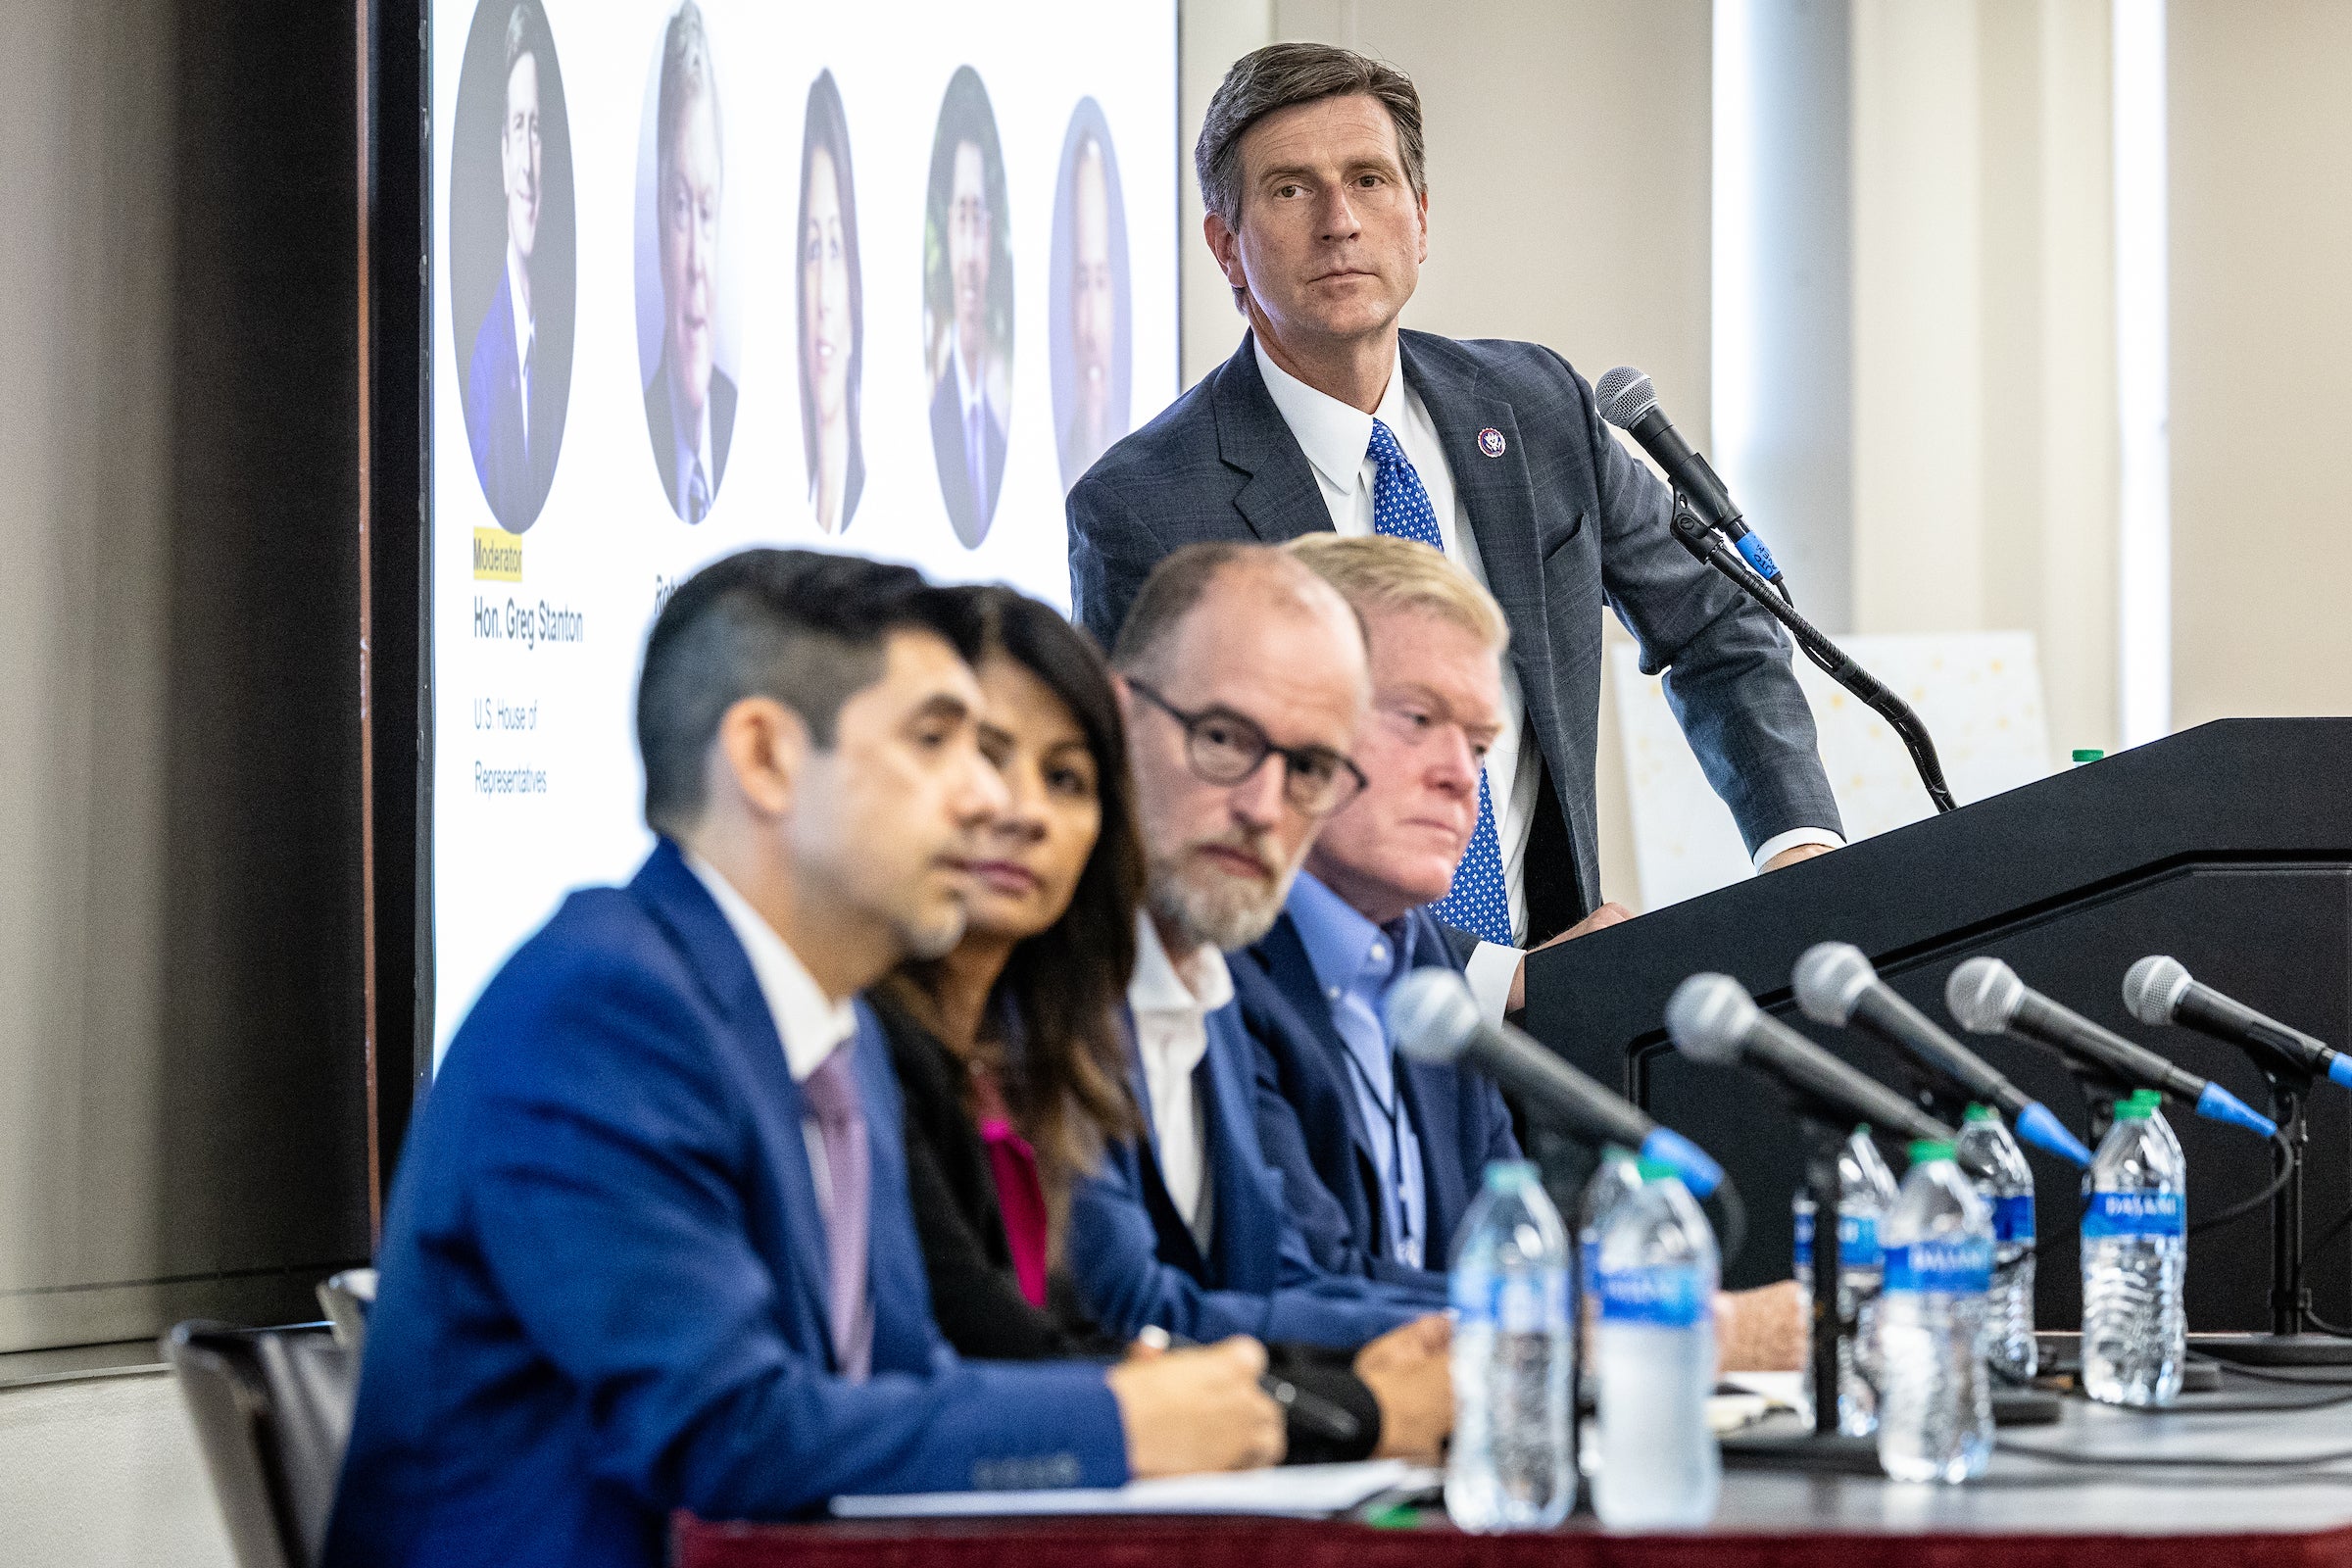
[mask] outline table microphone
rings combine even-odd
[[[1741,1063],[1775,1079],[1798,1097],[1845,1120],[1848,1126],[1867,1124],[1913,1140],[1955,1141],[1955,1133],[1887,1088],[1841,1061],[1784,1023],[1762,1012],[1737,981],[1726,975],[1703,972],[1685,979],[1670,997],[1665,1015],[1666,1030],[1678,1050],[1695,1059],[1725,1065]]]
[[[2180,1069],[2161,1055],[2130,1042],[2025,986],[2010,966],[1995,957],[1981,956],[1964,961],[1949,975],[1945,1005],[1969,1033],[2007,1035],[2046,1046],[2072,1060],[2128,1084],[2158,1090],[2194,1108],[2199,1115],[2276,1138],[2277,1126],[2217,1084]]]
[[[1418,1061],[1446,1065],[1464,1059],[1521,1098],[1536,1112],[1590,1143],[1614,1143],[1673,1166],[1691,1195],[1704,1200],[1724,1181],[1721,1165],[1683,1136],[1659,1125],[1629,1101],[1602,1086],[1510,1024],[1486,1023],[1463,979],[1448,968],[1427,967],[1412,970],[1393,987],[1384,1005],[1384,1021],[1399,1052]]]
[[[1593,389],[1599,413],[1607,422],[1630,433],[1665,472],[1668,484],[1681,492],[1703,521],[1722,532],[1760,576],[1779,587],[1783,577],[1767,547],[1745,525],[1740,510],[1707,461],[1685,441],[1661,409],[1650,377],[1633,367],[1621,366],[1604,372]]]
[[[2261,1066],[2328,1078],[2343,1087],[2352,1088],[2352,1058],[2194,980],[2182,964],[2168,956],[2150,955],[2132,964],[2122,985],[2126,1009],[2138,1021],[2153,1028],[2177,1024],[2241,1049]]]
[[[2024,1094],[1981,1057],[1948,1035],[1882,980],[1860,949],[1845,943],[1824,942],[1809,949],[1797,959],[1791,983],[1800,1011],[1819,1024],[1853,1028],[1902,1052],[1971,1100],[1995,1106],[2009,1114],[2019,1137],[2080,1167],[2088,1168],[2091,1153],[2047,1107]]]

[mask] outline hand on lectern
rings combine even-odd
[[[1633,918],[1633,912],[1621,904],[1610,902],[1604,904],[1584,919],[1531,951],[1539,951]],[[1524,956],[1513,976],[1506,1006],[1506,1013],[1516,1013],[1525,1007],[1525,960]]]
[[[1770,872],[1832,852],[1835,846],[1817,843],[1806,843],[1792,846],[1777,854],[1762,866],[1762,872]]]

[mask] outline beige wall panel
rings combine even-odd
[[[5,1324],[61,1287],[153,1276],[159,1238],[163,1106],[159,1104],[162,710],[169,429],[171,110],[169,7],[151,0],[111,0],[95,6],[13,6],[0,70],[0,1351],[15,1347]]]
[[[2227,714],[2352,713],[2352,620],[2344,561],[2352,543],[2352,496],[2340,459],[2352,421],[2352,8],[2330,0],[2175,0],[2169,9],[2171,203],[2174,721],[2177,728]]]

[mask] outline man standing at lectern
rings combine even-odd
[[[1552,350],[1525,342],[1454,340],[1397,327],[1427,253],[1428,212],[1420,104],[1410,80],[1387,65],[1329,45],[1287,42],[1256,50],[1235,64],[1209,105],[1195,154],[1207,241],[1250,327],[1238,351],[1157,418],[1111,449],[1068,497],[1074,613],[1107,646],[1153,564],[1177,547],[1210,539],[1282,541],[1315,529],[1402,535],[1443,550],[1494,594],[1511,627],[1502,732],[1484,765],[1477,831],[1438,917],[1479,941],[1468,974],[1490,1014],[1521,1004],[1523,949],[1626,917],[1599,898],[1594,776],[1604,603],[1640,641],[1645,670],[1667,670],[1667,696],[1714,788],[1730,808],[1761,870],[1842,843],[1813,726],[1777,623],[1686,553],[1669,532],[1670,493],[1603,429],[1590,386]]]

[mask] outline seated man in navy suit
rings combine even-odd
[[[1415,1062],[1396,1054],[1382,1021],[1387,990],[1411,967],[1462,965],[1427,906],[1446,896],[1478,822],[1479,765],[1502,729],[1500,664],[1508,634],[1499,606],[1467,572],[1429,547],[1396,537],[1308,535],[1285,547],[1345,596],[1364,623],[1373,687],[1372,713],[1353,754],[1372,781],[1315,839],[1279,921],[1232,964],[1234,986],[1257,1054],[1259,1137],[1302,1237],[1319,1265],[1419,1289],[1435,1289],[1448,1265],[1451,1240],[1491,1162],[1520,1157],[1508,1108],[1491,1079],[1450,1066]],[[1787,1285],[1724,1297],[1717,1311],[1726,1365],[1738,1369],[1795,1368],[1803,1355],[1802,1305]]]
[[[848,1000],[903,958],[941,954],[960,938],[979,832],[1005,800],[975,737],[981,700],[963,608],[906,568],[808,552],[751,551],[717,562],[676,591],[650,634],[638,693],[638,734],[656,848],[629,885],[575,893],[491,980],[454,1039],[410,1136],[391,1200],[355,1424],[325,1556],[333,1564],[658,1564],[672,1509],[718,1517],[791,1517],[842,1494],[1121,1483],[1130,1477],[1268,1461],[1282,1452],[1280,1414],[1256,1385],[1264,1351],[1250,1342],[1118,1365],[960,1363],[937,1336],[907,1200],[897,1087],[877,1029]]]
[[[1263,546],[1214,545],[1173,555],[1146,587],[1113,656],[1150,874],[1128,1002],[1146,1137],[1108,1151],[1103,1170],[1073,1192],[1068,1266],[1084,1306],[1104,1331],[1124,1340],[1150,1327],[1200,1340],[1239,1333],[1347,1351],[1378,1401],[1388,1450],[1433,1452],[1451,1418],[1441,1291],[1379,1282],[1318,1267],[1289,1217],[1283,1186],[1257,1143],[1253,1058],[1221,949],[1243,947],[1270,926],[1316,830],[1363,782],[1349,756],[1369,695],[1360,630],[1342,598],[1293,559]]]

